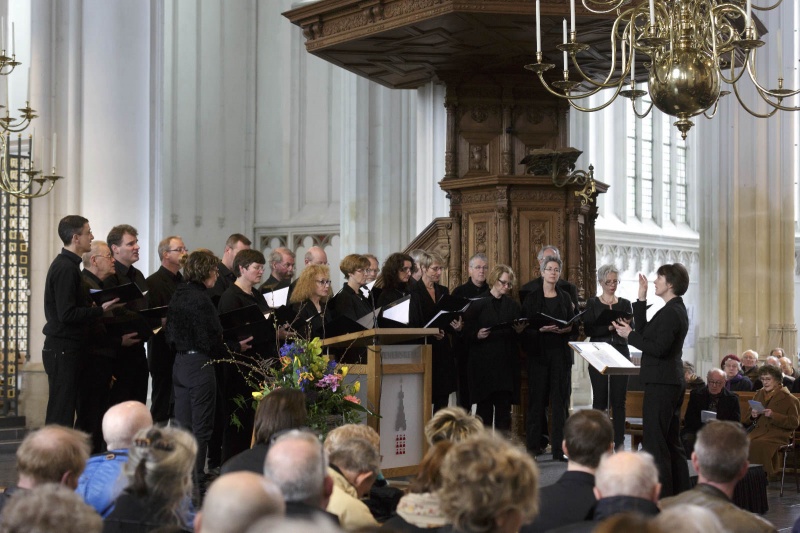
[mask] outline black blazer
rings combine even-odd
[[[702,427],[701,416],[701,410],[708,410],[711,399],[711,395],[707,387],[702,388],[691,391],[685,417],[685,430],[689,432],[696,433]],[[717,419],[720,420],[740,421],[741,417],[739,400],[737,395],[723,388],[721,395],[717,404]]]
[[[573,324],[572,331],[564,334],[552,333],[541,333],[537,328],[529,326],[522,333],[523,347],[529,356],[538,356],[543,355],[543,345],[555,336],[561,337],[564,352],[566,357],[570,358],[571,363],[574,363],[574,354],[567,344],[574,332],[578,328],[578,324]],[[539,312],[547,313],[543,285],[528,295],[522,307],[524,318],[531,318]],[[558,312],[549,315],[562,320],[570,320],[575,314],[575,307],[568,293],[556,287],[558,304]]]
[[[535,533],[544,532],[573,523],[591,520],[597,500],[593,492],[595,476],[586,472],[574,471],[567,471],[553,484],[542,488],[540,492],[540,513],[532,523],[522,527],[520,531],[524,533]]]
[[[681,359],[683,343],[688,331],[688,316],[682,297],[674,297],[648,321],[646,317],[647,302],[638,300],[633,303],[634,319],[637,328],[629,334],[628,342],[642,351],[640,378],[643,384],[652,383],[680,385],[684,383],[683,368]]]

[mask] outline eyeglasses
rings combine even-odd
[[[264,272],[265,270],[265,266],[263,265],[255,264],[251,264],[250,267],[252,267],[254,271],[259,272]]]
[[[367,268],[369,269],[365,269],[365,273],[369,274],[373,273],[377,273],[378,271],[378,269]]]
[[[330,286],[332,282],[331,281],[331,280],[324,279],[322,280],[315,280],[318,285],[323,286]]]
[[[188,248],[184,247],[180,247],[180,248],[173,249],[169,249],[166,251],[171,252],[179,252],[183,253],[188,252]]]
[[[404,267],[399,270],[402,272],[408,272],[410,273],[413,269],[413,267]]]
[[[513,283],[509,281],[499,280],[498,281],[499,283],[506,287],[513,287]]]
[[[725,385],[726,381],[710,380],[708,382],[709,385]]]
[[[488,270],[488,266],[470,266],[469,268],[476,270]]]
[[[621,281],[617,280],[607,280],[603,282],[603,285],[608,286],[612,286],[619,285]]]
[[[100,257],[105,258],[110,260],[113,259],[113,255],[111,254],[106,255],[100,254],[96,254],[91,256],[92,258],[96,257]]]
[[[545,268],[544,271],[550,273],[560,273],[561,271],[561,269],[557,268]]]
[[[432,266],[428,269],[438,272],[443,270],[443,267],[439,266]]]

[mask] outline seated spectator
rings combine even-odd
[[[265,476],[275,482],[282,492],[286,506],[287,517],[304,518],[314,520],[319,517],[338,526],[338,517],[325,511],[333,489],[333,479],[327,474],[328,464],[327,455],[315,434],[309,431],[290,430],[275,437],[267,453],[264,468]]]
[[[461,407],[447,407],[435,412],[424,428],[425,437],[429,445],[431,445],[442,440],[448,440],[454,442],[459,442],[470,436],[483,433],[485,429],[480,418],[474,416]]]
[[[275,483],[261,475],[245,471],[221,475],[211,484],[206,494],[202,508],[193,521],[195,533],[243,533],[258,519],[268,516],[284,516],[286,507],[280,490]]]
[[[366,505],[361,499],[368,494],[378,474],[381,460],[379,451],[371,441],[360,437],[342,438],[336,436],[337,432],[348,431],[347,425],[332,430],[326,439],[325,448],[329,458],[328,473],[333,481],[333,490],[326,510],[338,516],[341,527],[346,531],[355,531],[363,528],[378,526],[377,522]]]
[[[16,486],[7,488],[0,497],[0,511],[15,493],[24,492],[46,483],[62,484],[73,491],[77,486],[78,480],[85,467],[91,448],[88,435],[79,431],[56,425],[48,425],[27,435],[18,448],[16,453],[18,481]]]
[[[517,532],[523,524],[531,521],[539,512],[538,494],[539,472],[535,463],[525,450],[496,435],[486,432],[456,443],[446,455],[441,470],[442,486],[439,492],[442,510],[457,532],[479,532],[490,531],[498,533]]]
[[[692,464],[698,475],[698,482],[695,488],[672,497],[665,498],[660,501],[662,510],[679,509],[688,504],[699,505],[712,511],[720,521],[726,532],[741,533],[776,532],[775,528],[763,518],[740,508],[731,502],[736,484],[746,475],[749,465],[748,458],[749,441],[746,434],[739,424],[735,422],[712,421],[699,431],[694,451],[691,455]]]
[[[740,406],[738,396],[725,388],[726,374],[722,370],[714,368],[709,371],[707,375],[708,386],[691,392],[684,420],[684,427],[681,432],[682,441],[688,456],[692,453],[697,433],[703,425],[702,416],[702,411],[710,411],[716,413],[716,420],[728,420],[738,422],[741,418]]]
[[[780,357],[774,355],[770,355],[765,362],[765,366],[772,366],[781,369],[780,362]],[[781,370],[781,384],[788,389],[792,388],[793,384],[792,380],[786,377]],[[754,390],[757,390],[761,388],[761,384],[759,383],[758,387],[754,387]],[[777,348],[772,351],[780,350],[782,354],[781,348]]]
[[[741,363],[739,357],[734,354],[728,354],[722,360],[721,367],[724,371],[726,375],[727,381],[725,388],[730,391],[751,391],[753,387],[753,383],[746,377],[742,374],[741,367]]]
[[[645,452],[619,452],[612,455],[604,455],[595,474],[595,495],[598,500],[591,520],[577,523],[557,529],[561,532],[592,532],[599,523],[620,513],[632,512],[648,516],[655,516],[660,512],[657,504],[661,488],[658,478],[658,471],[652,456]]]
[[[655,527],[658,531],[666,532],[675,531],[681,531],[681,533],[726,533],[732,530],[725,529],[717,516],[710,510],[706,508],[695,504],[685,503],[686,504],[675,505],[663,510],[651,521],[651,525]]]
[[[587,409],[576,412],[566,420],[564,431],[563,452],[569,459],[566,472],[554,484],[542,488],[540,494],[540,514],[530,525],[522,527],[522,531],[528,533],[548,531],[560,526],[591,519],[596,502],[594,492],[595,472],[603,455],[613,451],[613,429],[610,421],[605,413],[599,410]]]
[[[192,488],[192,473],[198,448],[194,437],[185,430],[169,427],[142,430],[137,433],[129,452],[129,459],[124,468],[124,472],[128,480],[128,485],[115,502],[114,510],[105,518],[104,533],[147,531],[164,526],[177,526],[188,530],[190,525],[185,522],[188,509],[180,509],[188,504]]]
[[[0,529],[3,533],[35,533],[48,532],[71,533],[100,533],[103,528],[102,520],[93,509],[82,501],[80,496],[67,486],[55,483],[43,483],[24,492],[18,491],[8,502],[3,511]]]
[[[440,531],[449,522],[441,509],[438,491],[441,487],[441,466],[446,454],[454,444],[450,441],[444,439],[430,447],[422,461],[416,478],[410,483],[407,494],[402,497],[397,507],[397,515],[385,522],[380,531],[399,533],[428,531],[432,533]]]
[[[251,449],[243,451],[227,460],[221,468],[221,474],[239,471],[248,471],[258,474],[263,474],[264,462],[273,436],[286,430],[299,428],[305,426],[307,419],[307,414],[305,402],[305,395],[299,389],[278,388],[263,398],[259,403],[255,413],[254,430],[255,442]]]
[[[745,350],[741,356],[741,362],[743,375],[744,375],[753,382],[755,388],[755,383],[758,377],[758,371],[759,367],[758,360],[759,356],[758,353],[753,350]]]
[[[150,428],[153,424],[151,412],[142,402],[128,401],[113,406],[104,414],[102,422],[102,431],[107,451],[90,457],[78,483],[77,493],[104,518],[113,510],[113,503],[127,484],[127,478],[122,474],[123,468],[128,459],[129,448],[133,445],[134,436],[141,430]]]
[[[767,364],[759,370],[759,380],[763,383],[763,388],[755,393],[754,400],[759,402],[765,407],[763,411],[752,409],[743,414],[742,421],[748,428],[748,435],[750,439],[749,462],[756,464],[762,464],[766,473],[771,476],[780,468],[778,450],[782,445],[786,444],[800,422],[800,402],[781,383],[782,373],[778,367]]]
[[[246,533],[262,533],[266,532],[273,533],[341,533],[341,529],[334,523],[329,520],[320,517],[310,518],[288,517],[284,518],[272,517],[267,517],[257,520],[251,527],[246,530]]]
[[[780,367],[785,377],[789,379],[794,383],[796,380],[796,374],[795,370],[792,365],[791,360],[787,357],[780,357],[779,360]]]
[[[703,379],[696,374],[694,365],[691,363],[686,361],[682,361],[685,381],[687,390],[690,391],[694,390],[699,389],[705,386]]]

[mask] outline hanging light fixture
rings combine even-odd
[[[566,99],[573,108],[586,113],[606,108],[619,95],[630,99],[635,113],[640,118],[647,117],[653,106],[678,120],[673,124],[681,131],[683,139],[694,124],[689,118],[702,114],[711,119],[716,113],[720,98],[731,93],[721,88],[723,82],[731,87],[737,99],[747,112],[756,117],[767,118],[779,111],[799,111],[800,106],[787,106],[783,101],[800,93],[798,89],[784,89],[782,75],[777,77],[777,88],[769,89],[756,79],[756,50],[765,44],[758,36],[752,10],[773,10],[784,0],[778,0],[771,6],[753,6],[750,0],[596,0],[582,0],[583,6],[591,12],[601,14],[617,11],[611,33],[611,66],[604,80],[596,79],[581,68],[576,55],[590,49],[589,45],[578,42],[575,24],[575,0],[571,0],[571,26],[568,34],[566,18],[563,23],[563,42],[555,47],[563,53],[563,79],[548,83],[542,75],[556,65],[542,62],[540,0],[536,0],[536,20],[537,62],[524,66],[537,74],[544,87],[554,95]],[[750,80],[760,98],[770,107],[766,113],[758,113],[742,100],[738,86],[742,79]],[[637,52],[650,57],[646,63],[648,91],[635,88],[635,63]],[[596,107],[582,107],[578,101],[598,93],[603,89],[613,89],[609,100]],[[649,93],[651,102],[645,111],[638,110],[635,102]],[[621,74],[616,78],[618,49],[621,53]],[[780,46],[777,54],[780,73],[783,67]],[[570,59],[573,67],[574,79],[570,79]]]

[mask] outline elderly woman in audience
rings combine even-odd
[[[750,380],[742,374],[740,358],[734,354],[729,354],[722,359],[721,366],[726,375],[727,382],[725,388],[730,391],[751,391],[753,388],[753,384]]]
[[[599,296],[588,299],[583,317],[585,334],[593,341],[609,343],[630,361],[630,355],[627,340],[618,335],[611,320],[597,321],[601,314],[606,310],[627,313],[626,319],[632,318],[632,306],[629,300],[615,296],[619,283],[619,272],[614,264],[606,264],[597,269],[597,278],[603,293]],[[626,415],[625,402],[628,378],[624,375],[611,376],[610,381],[590,364],[589,369],[593,395],[592,408],[605,411],[609,405],[609,391],[613,418],[615,448],[620,449],[624,446],[625,419]]]
[[[442,441],[460,442],[474,435],[482,434],[485,429],[479,418],[472,415],[463,408],[454,406],[452,407],[447,407],[436,412],[431,418],[425,426],[424,431],[425,437],[428,444],[430,446]]]
[[[422,252],[418,258],[418,264],[422,274],[420,280],[411,288],[411,293],[415,295],[419,304],[422,326],[436,315],[439,310],[437,305],[442,298],[449,295],[449,289],[443,285],[439,283],[444,266],[444,260],[437,253]],[[456,390],[457,373],[454,356],[450,339],[442,329],[432,341],[433,360],[432,365],[432,399],[434,412],[448,405],[449,395]],[[451,322],[450,327],[456,332],[461,331],[463,324],[463,319]]]
[[[407,494],[401,498],[397,508],[397,515],[385,522],[381,530],[398,533],[427,531],[433,533],[441,530],[448,522],[441,509],[438,492],[441,487],[441,466],[446,455],[453,445],[451,441],[444,440],[437,443],[430,448],[420,464],[418,473],[415,479],[410,483]]]
[[[134,444],[129,451],[129,459],[124,468],[124,473],[128,479],[128,486],[116,500],[115,509],[105,518],[104,533],[143,532],[166,526],[177,526],[188,530],[190,525],[183,522],[188,510],[181,507],[187,504],[192,487],[192,473],[198,448],[194,437],[184,430],[172,427],[142,429],[134,438]]]
[[[238,471],[249,471],[262,474],[265,460],[273,436],[287,430],[300,428],[306,425],[307,419],[307,413],[304,393],[297,389],[277,388],[262,399],[259,403],[255,413],[254,432],[254,442],[253,446],[228,460],[221,466],[221,474]]]
[[[517,532],[523,524],[533,519],[538,512],[538,469],[532,458],[525,451],[499,436],[487,433],[456,443],[446,455],[441,470],[442,485],[439,493],[442,511],[455,530],[466,533],[492,532],[499,533]]]
[[[765,364],[759,371],[759,379],[763,386],[755,395],[753,399],[761,404],[761,407],[751,409],[744,413],[741,422],[747,426],[750,440],[749,462],[755,464],[762,464],[766,473],[770,476],[780,469],[778,451],[781,445],[787,444],[788,440],[800,423],[800,402],[782,384],[782,374],[779,368]]]
[[[480,309],[475,317],[469,321],[465,334],[469,342],[468,374],[471,401],[477,404],[476,413],[487,427],[492,427],[492,419],[496,430],[511,431],[511,405],[520,403],[520,392],[519,335],[527,325],[518,321],[522,316],[521,306],[509,296],[515,281],[514,271],[508,266],[501,264],[494,267],[488,277],[489,292],[490,296],[481,301]],[[511,327],[492,329],[495,325],[511,323]]]
[[[311,264],[306,266],[297,281],[291,296],[290,301],[296,313],[295,328],[305,337],[310,339],[316,337],[324,338],[325,327],[333,317],[333,312],[327,312],[327,304],[331,291],[330,268],[326,265]]]
[[[706,384],[702,378],[695,373],[695,366],[691,363],[687,361],[682,361],[685,382],[687,391],[702,389]]]

